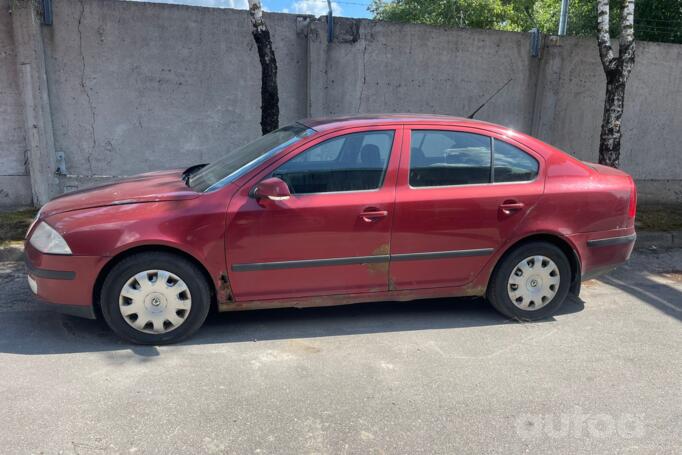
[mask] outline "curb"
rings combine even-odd
[[[682,231],[641,231],[637,233],[637,238],[635,248],[639,250],[646,249],[657,249],[682,248]],[[14,241],[0,246],[0,262],[9,261],[23,261],[24,251],[23,242]]]
[[[660,248],[664,249],[671,248],[677,248],[682,247],[682,231],[641,231],[637,233],[637,238],[635,246],[636,249],[655,249]]]

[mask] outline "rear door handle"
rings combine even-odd
[[[377,221],[382,218],[388,217],[388,211],[384,210],[377,210],[371,209],[369,210],[363,211],[360,215],[365,222],[373,222]]]
[[[518,211],[523,209],[525,205],[521,202],[513,201],[506,201],[500,205],[500,208],[504,213],[509,214],[513,212]]]

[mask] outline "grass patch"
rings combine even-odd
[[[34,209],[26,209],[12,212],[0,212],[0,244],[12,241],[19,241],[23,240],[29,226],[38,211]]]
[[[637,229],[645,231],[667,231],[682,230],[682,204],[642,204],[637,206],[636,225]]]

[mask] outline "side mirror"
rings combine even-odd
[[[275,201],[280,201],[289,199],[291,195],[288,185],[282,180],[276,177],[271,177],[260,182],[254,187],[251,193],[254,198],[259,199],[266,198]]]

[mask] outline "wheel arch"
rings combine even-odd
[[[503,260],[517,248],[525,244],[538,241],[547,242],[559,248],[566,256],[569,262],[571,269],[571,279],[570,292],[576,295],[580,293],[581,279],[581,263],[579,255],[577,251],[569,241],[562,236],[557,234],[544,232],[542,233],[536,233],[523,237],[508,245],[499,256],[491,270],[488,282],[489,283],[491,278],[496,272]]]
[[[187,252],[171,246],[159,244],[152,244],[137,246],[121,251],[109,259],[99,272],[94,284],[92,297],[93,307],[98,320],[101,316],[100,296],[103,284],[108,273],[119,263],[123,260],[136,254],[148,252],[164,252],[176,255],[182,257],[197,266],[206,280],[209,286],[209,293],[211,297],[210,305],[212,310],[217,309],[217,296],[216,287],[207,269],[203,263]]]

